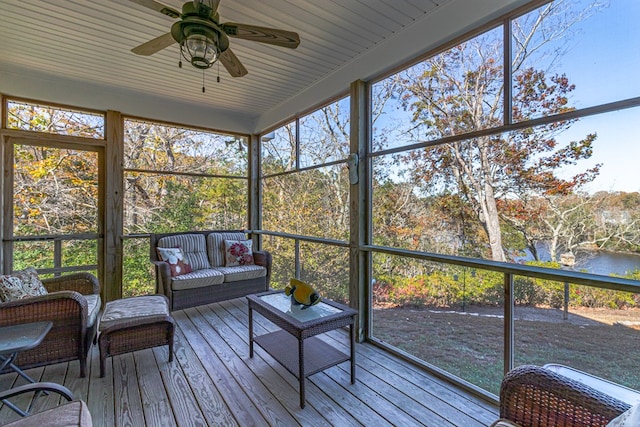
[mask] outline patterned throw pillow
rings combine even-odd
[[[179,247],[173,248],[165,248],[157,247],[157,252],[160,259],[165,262],[169,264],[171,273],[171,277],[174,277],[193,272],[191,266],[189,265],[184,257],[184,255]]]
[[[4,302],[17,300],[34,296],[45,295],[48,293],[46,289],[40,280],[36,271],[34,268],[31,267],[24,270],[14,272],[10,275],[4,275],[0,276],[0,301]]]
[[[252,248],[252,240],[246,240],[240,241],[238,240],[224,240],[225,248],[225,267],[229,267],[243,265],[253,265],[254,263]]]

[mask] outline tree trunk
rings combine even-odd
[[[485,229],[487,233],[493,261],[499,261],[506,262],[506,258],[502,244],[500,224],[497,206],[492,186],[488,183],[485,183],[484,198],[482,202],[482,206],[484,217],[484,221]]]

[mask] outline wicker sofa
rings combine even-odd
[[[205,230],[183,232],[151,234],[150,239],[150,258],[155,267],[156,293],[163,294],[169,298],[170,310],[176,310],[239,297],[268,290],[271,272],[272,257],[267,251],[253,251],[254,265],[246,265],[225,267],[224,240],[247,240],[247,235],[241,230]],[[193,267],[193,271],[173,278],[169,264],[159,259],[157,248],[181,248],[187,263]]]
[[[500,392],[500,419],[492,426],[497,427],[562,426],[571,427],[604,427],[612,420],[629,409],[631,405],[616,399],[611,396],[582,383],[542,367],[533,365],[525,365],[512,369],[502,381]]]
[[[80,363],[80,376],[85,378],[88,352],[96,337],[98,314],[101,308],[100,287],[97,278],[89,273],[81,272],[62,276],[41,280],[48,294],[0,303],[0,326],[4,326],[42,321],[51,321],[53,326],[40,345],[35,348],[19,353],[15,363],[22,369],[78,359]]]

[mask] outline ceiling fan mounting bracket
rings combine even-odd
[[[171,27],[169,32],[131,49],[134,54],[148,56],[170,46],[175,42],[179,44],[182,57],[188,60],[194,67],[204,69],[211,67],[218,59],[232,77],[241,77],[247,74],[247,71],[230,47],[229,37],[257,42],[294,49],[299,45],[300,39],[297,33],[291,31],[233,22],[221,23],[217,10],[221,0],[195,0],[184,3],[180,12],[165,5],[155,0],[129,0],[132,2],[178,20]]]

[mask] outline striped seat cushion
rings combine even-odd
[[[115,300],[106,303],[105,308],[100,321],[99,330],[102,331],[112,326],[125,323],[130,320],[138,319],[142,317],[163,319],[170,315],[167,298],[162,295],[144,295]]]
[[[223,273],[214,269],[206,268],[208,269],[197,270],[187,274],[182,275],[172,278],[171,285],[172,290],[181,290],[197,288],[220,284],[225,281],[225,277]]]
[[[224,275],[224,282],[233,282],[253,279],[266,276],[267,272],[266,268],[262,266],[254,265],[240,265],[242,266],[226,267],[216,267],[215,269]]]

